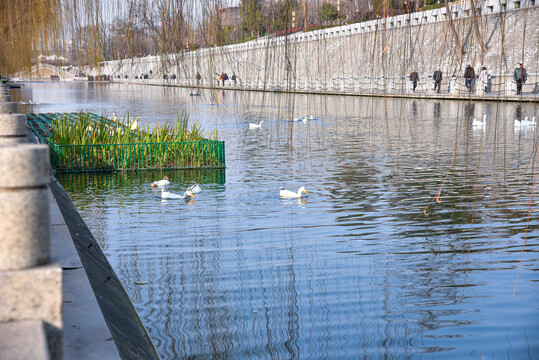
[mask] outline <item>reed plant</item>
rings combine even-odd
[[[74,116],[67,114],[60,115],[56,120],[52,121],[51,128],[52,136],[51,141],[58,145],[85,145],[108,144],[130,144],[171,142],[217,140],[217,131],[210,133],[209,137],[205,139],[203,130],[197,121],[188,129],[188,115],[185,111],[177,115],[175,126],[169,122],[163,125],[156,124],[152,130],[149,126],[145,129],[140,127],[138,117],[131,122],[127,112],[121,121],[115,116],[111,119],[104,117],[96,117],[89,113],[81,113]]]
[[[157,124],[152,128],[143,129],[138,125],[139,117],[131,122],[127,113],[121,121],[115,117],[111,119],[96,116],[88,113],[72,114],[63,114],[51,122],[52,137],[48,140],[51,146],[53,164],[58,171],[90,171],[138,169],[189,168],[224,167],[224,158],[222,142],[217,141],[217,131],[212,132],[208,138],[204,137],[203,131],[199,123],[194,123],[189,129],[188,122],[188,115],[183,112],[177,115],[175,127],[169,123],[162,125]]]

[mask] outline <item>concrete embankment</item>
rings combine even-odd
[[[27,132],[26,115],[17,113],[18,107],[4,87],[0,87],[0,191],[0,231],[2,238],[0,245],[0,360],[23,359],[147,359],[158,359],[157,353],[128,296],[100,248],[73,205],[68,195],[50,174],[49,147],[45,145],[30,143],[32,135]]]
[[[489,0],[476,3],[475,12],[469,2],[450,3],[450,12],[442,8],[314,31],[297,33],[284,37],[265,37],[245,43],[205,49],[166,56],[158,56],[103,62],[94,75],[107,74],[114,81],[197,87],[217,87],[217,74],[225,72],[230,76],[235,73],[239,79],[234,83],[231,79],[225,82],[225,86],[245,90],[377,96],[432,97],[459,99],[471,96],[465,87],[464,70],[468,64],[473,65],[478,76],[482,66],[486,66],[491,75],[486,94],[483,85],[476,82],[472,97],[489,100],[504,98],[521,101],[534,101],[539,93],[539,46],[539,8],[533,0],[510,0],[506,2]],[[516,85],[512,74],[518,62],[523,62],[528,72],[528,80],[523,89],[524,97],[516,97]],[[443,75],[441,96],[432,90],[432,73],[439,68]],[[419,73],[419,84],[414,94],[408,76],[413,69]],[[196,80],[197,72],[201,74],[200,84]],[[140,75],[147,75],[148,79],[140,80]]]
[[[56,179],[52,178],[49,186],[68,229],[69,233],[85,271],[109,329],[118,352],[123,359],[159,359],[157,353],[128,295],[100,247],[73,204],[69,196]]]

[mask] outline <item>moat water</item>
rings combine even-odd
[[[381,359],[538,359],[539,353],[539,212],[537,189],[539,129],[514,129],[514,118],[539,117],[538,105],[528,104],[293,95],[201,90],[199,96],[191,96],[188,89],[85,83],[26,83],[15,99],[36,103],[20,109],[26,112],[88,111],[101,114],[140,116],[143,126],[172,120],[184,109],[208,134],[215,129],[226,144],[226,171],[177,171],[79,175],[58,175],[124,285],[163,359]],[[171,179],[170,191],[181,192],[190,184],[200,182],[203,191],[191,201],[162,201],[158,190],[150,189],[151,182],[165,175]],[[304,184],[310,194],[307,200],[283,200],[277,195],[281,186],[295,191]],[[474,129],[472,121],[487,114],[487,126]],[[248,123],[264,120],[261,130],[249,130]],[[305,114],[315,117],[306,123],[292,120]]]

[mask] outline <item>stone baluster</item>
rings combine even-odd
[[[449,81],[449,94],[454,95],[458,95],[459,91],[458,90],[457,78],[455,77],[451,77]]]

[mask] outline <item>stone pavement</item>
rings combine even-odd
[[[51,191],[49,190],[51,225],[50,229],[51,251],[50,262],[59,264],[62,268],[63,322],[63,359],[94,359],[98,360],[109,359],[120,359],[117,349],[97,301],[66,224],[56,201]]]
[[[79,359],[81,355],[93,356],[89,353],[98,349],[100,355],[95,358],[108,359],[115,359],[115,350],[122,359],[159,359],[157,352],[128,295],[97,242],[79,214],[69,196],[55,178],[51,177],[49,188],[53,195],[51,213],[52,232],[57,238],[51,241],[51,252],[59,254],[65,263],[64,275],[66,278],[64,290],[64,334],[72,329],[74,333],[67,335],[65,351],[81,351],[74,357],[65,357],[69,359]],[[103,317],[108,327],[108,332],[103,325]],[[98,308],[93,299],[97,300]],[[85,268],[79,268],[81,263]]]

